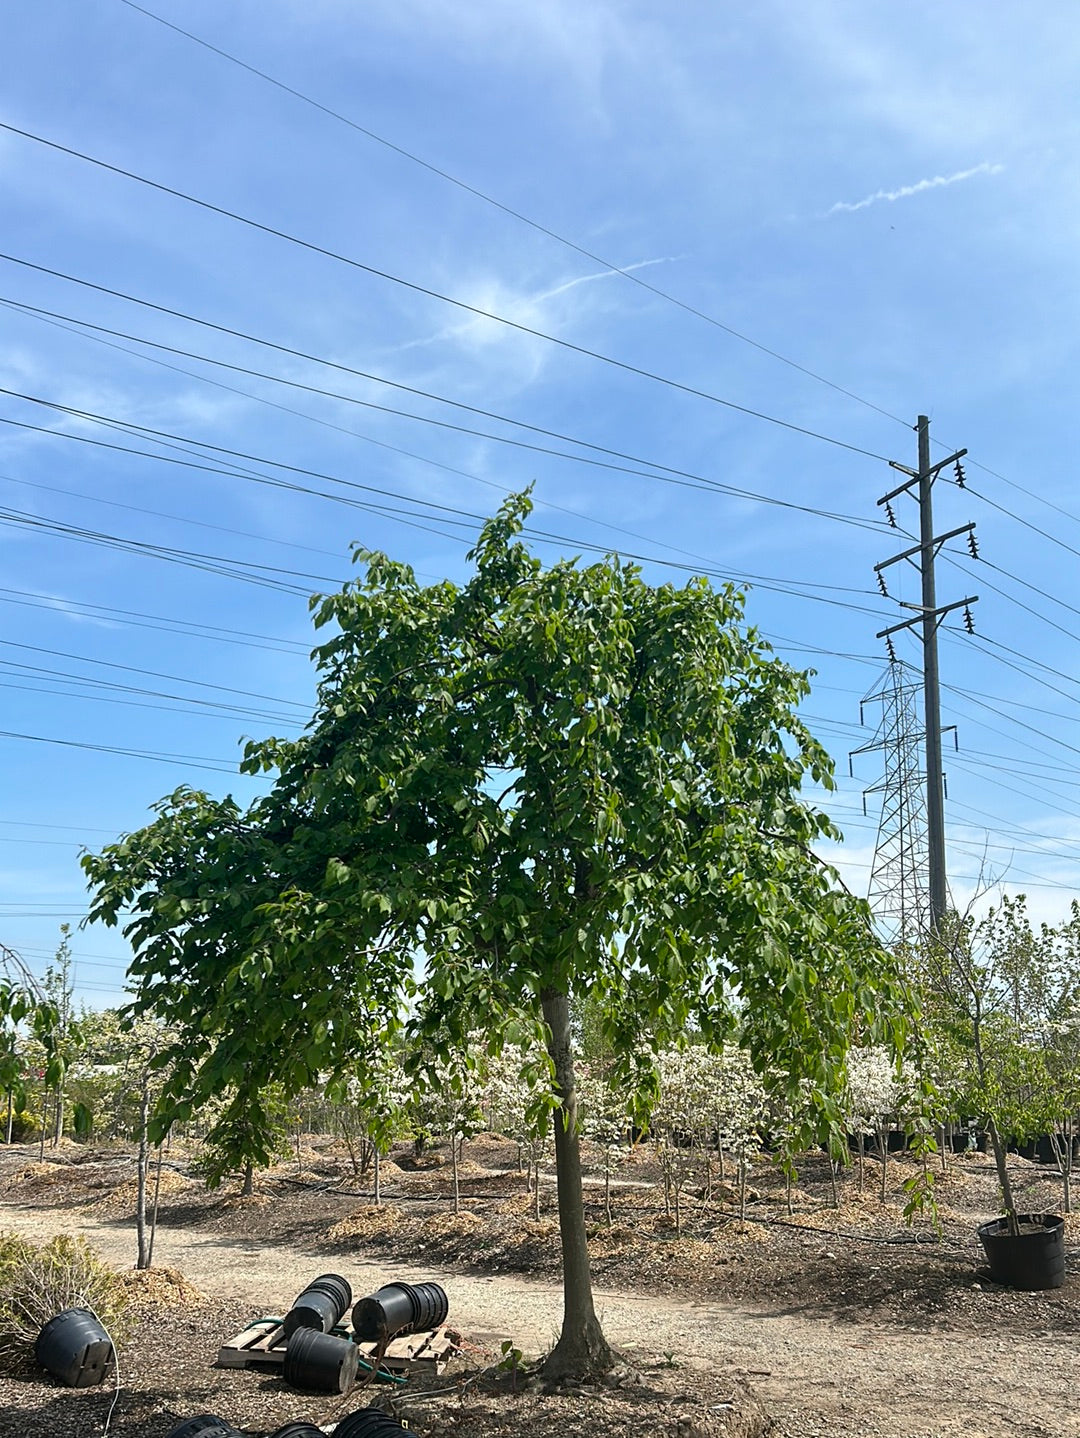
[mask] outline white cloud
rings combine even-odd
[[[652,266],[676,262],[677,257],[662,257],[633,263],[619,269],[605,269],[578,276],[531,295],[515,294],[494,280],[470,292],[467,303],[486,313],[475,315],[461,324],[445,327],[429,335],[404,342],[388,353],[400,353],[433,345],[448,340],[462,340],[470,350],[485,348],[502,340],[512,338],[535,342],[535,338],[514,330],[514,324],[542,331],[551,330],[556,322],[553,318],[545,318],[544,305],[581,286]],[[499,315],[513,322],[510,326],[486,315]]]
[[[872,194],[855,202],[837,201],[826,213],[827,217],[839,212],[856,212],[880,202],[890,203],[934,189],[946,187],[979,175],[996,175],[1005,168],[1002,164],[983,162],[976,166],[944,176],[939,175],[888,191],[880,189]]]

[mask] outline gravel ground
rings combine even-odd
[[[163,1438],[177,1417],[209,1408],[258,1432],[305,1413],[327,1424],[335,1414],[287,1392],[278,1378],[210,1369],[216,1347],[254,1315],[281,1309],[316,1271],[341,1270],[359,1292],[392,1278],[437,1279],[450,1294],[451,1322],[467,1335],[466,1356],[440,1381],[446,1392],[426,1400],[414,1395],[405,1408],[420,1435],[593,1435],[617,1428],[686,1438],[771,1432],[778,1438],[1067,1438],[1080,1432],[1080,1276],[1051,1293],[1014,1294],[986,1281],[971,1234],[993,1199],[990,1170],[972,1159],[949,1195],[943,1243],[915,1245],[897,1224],[896,1209],[864,1196],[831,1213],[802,1192],[797,1231],[783,1225],[778,1211],[759,1203],[760,1225],[713,1224],[711,1237],[646,1233],[639,1185],[620,1199],[619,1224],[597,1234],[597,1305],[608,1337],[628,1359],[613,1384],[554,1398],[535,1393],[491,1393],[471,1375],[505,1337],[531,1356],[548,1348],[559,1328],[562,1295],[551,1267],[552,1221],[527,1219],[504,1198],[492,1198],[491,1167],[474,1176],[473,1188],[488,1187],[480,1212],[454,1219],[431,1186],[437,1174],[403,1175],[385,1210],[321,1189],[300,1189],[281,1177],[254,1201],[220,1200],[178,1180],[166,1198],[154,1261],[180,1270],[208,1296],[206,1304],[148,1315],[122,1359],[129,1376],[110,1431],[119,1438]],[[0,1226],[41,1238],[63,1230],[83,1234],[115,1266],[130,1266],[135,1248],[120,1158],[107,1156],[98,1163],[55,1165],[43,1175],[0,1184]],[[0,1381],[0,1436],[99,1434],[109,1395],[64,1393],[34,1379]]]

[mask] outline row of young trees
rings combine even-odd
[[[942,941],[907,955],[923,1006],[916,1039],[901,1064],[882,1046],[849,1048],[841,1108],[844,1128],[857,1148],[861,1186],[865,1154],[871,1145],[882,1160],[881,1185],[885,1197],[889,1147],[898,1130],[936,1135],[942,1151],[984,1128],[1001,1146],[1044,1135],[1063,1178],[1063,1206],[1071,1209],[1071,1175],[1080,1109],[1080,906],[1060,927],[1032,926],[1023,899],[1007,900],[980,923],[954,917]],[[551,1139],[547,1054],[538,1044],[509,1043],[494,1053],[486,1036],[473,1032],[460,1050],[434,1049],[419,1081],[400,1044],[388,1047],[362,1075],[300,1091],[289,1099],[280,1083],[260,1092],[254,1112],[239,1089],[204,1104],[187,1132],[204,1140],[199,1169],[211,1185],[239,1173],[250,1192],[254,1170],[284,1156],[302,1130],[341,1136],[359,1179],[373,1171],[375,1198],[380,1199],[380,1161],[395,1139],[448,1141],[458,1202],[457,1159],[462,1143],[486,1128],[514,1139],[539,1202],[539,1169]],[[587,1008],[574,1023],[579,1131],[601,1148],[607,1180],[631,1141],[655,1143],[664,1173],[666,1198],[680,1224],[682,1192],[691,1179],[707,1193],[730,1178],[741,1200],[749,1166],[763,1150],[787,1156],[786,1136],[801,1127],[737,1042],[712,1048],[700,1040],[653,1050],[639,1044],[636,1062],[653,1072],[629,1092]],[[150,1107],[166,1081],[170,1035],[148,1016],[134,1022],[113,1011],[76,1013],[70,1000],[66,933],[44,983],[49,999],[36,1003],[9,985],[6,994],[9,1093],[19,1092],[17,1115],[25,1124],[29,1103],[40,1142],[60,1137],[66,1113],[75,1136],[139,1140],[141,1176],[145,1176]],[[645,1108],[631,1096],[649,1086]],[[610,1181],[604,1200],[610,1217]]]

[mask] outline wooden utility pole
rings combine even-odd
[[[923,677],[928,859],[929,917],[931,932],[938,930],[947,911],[948,901],[944,817],[944,785],[942,765],[940,694],[937,635],[941,621],[947,613],[963,607],[966,627],[971,631],[970,605],[977,601],[977,594],[941,607],[936,602],[935,558],[946,541],[966,533],[972,557],[977,557],[972,523],[935,537],[933,529],[932,486],[940,471],[955,464],[957,481],[962,486],[963,473],[958,461],[968,452],[963,448],[934,465],[930,463],[929,418],[919,415],[916,427],[918,438],[918,468],[914,470],[892,460],[891,466],[910,476],[907,481],[877,501],[896,527],[890,501],[905,493],[915,498],[920,510],[919,543],[874,567],[883,594],[888,594],[882,571],[904,559],[918,567],[921,578],[921,604],[900,603],[901,607],[918,610],[917,616],[880,631],[877,637],[886,639],[891,659],[894,655],[891,636],[899,631],[921,626],[923,647]]]

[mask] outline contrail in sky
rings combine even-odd
[[[891,191],[881,190],[856,202],[839,201],[827,211],[827,216],[839,212],[855,212],[880,202],[893,202],[931,189],[943,187],[980,175],[992,175],[1002,172],[1004,165],[984,162],[976,166],[950,175],[922,179],[915,183]]]

